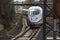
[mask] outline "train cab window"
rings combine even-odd
[[[33,15],[37,15],[41,12],[39,10],[35,10],[34,12],[33,10]]]

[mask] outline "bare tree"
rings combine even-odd
[[[14,10],[14,6],[13,6],[9,3],[11,3],[11,0],[0,0],[0,22],[3,26],[4,24],[4,28],[8,28],[10,26],[9,22],[11,22],[13,18],[15,13]]]

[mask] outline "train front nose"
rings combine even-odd
[[[31,23],[34,24],[40,24],[42,17],[42,8],[37,6],[34,7],[34,6],[30,8],[29,9],[28,18]]]

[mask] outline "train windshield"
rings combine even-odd
[[[37,10],[32,11],[33,15],[38,15],[40,12],[41,11],[37,9]]]

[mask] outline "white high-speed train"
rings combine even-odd
[[[33,26],[40,25],[43,21],[43,16],[42,18],[43,10],[40,6],[33,6],[28,9],[24,9],[22,10],[27,11],[28,18],[27,16],[28,20],[28,23],[26,23],[30,26],[35,25]]]
[[[31,27],[39,27],[39,25],[43,23],[43,18],[42,13],[43,15],[43,9],[39,6],[33,6],[29,8],[28,11],[28,25]]]
[[[33,6],[29,8],[28,15],[28,19],[31,23],[32,24],[41,24],[43,21],[42,17],[43,19],[42,14],[43,11],[41,7],[37,6]]]

